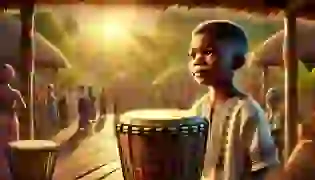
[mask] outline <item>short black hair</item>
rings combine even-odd
[[[210,21],[206,21],[200,24],[192,31],[192,35],[201,34],[211,34],[219,41],[226,41],[234,43],[237,43],[239,48],[236,51],[237,55],[245,56],[247,54],[248,50],[248,40],[246,35],[245,32],[241,26],[237,24],[227,20],[212,20]]]

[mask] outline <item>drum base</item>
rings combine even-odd
[[[11,145],[7,151],[7,155],[9,162],[9,164],[12,180],[52,180],[53,175],[56,161],[57,157],[57,144],[54,148],[53,146],[49,147],[43,145],[41,146],[42,141],[38,140],[38,141],[32,139],[33,143],[37,143],[40,145],[36,148],[32,147],[32,148],[25,146],[21,146],[17,147]],[[23,145],[28,145],[23,141],[16,141],[17,144],[24,143]]]
[[[173,134],[164,132],[157,134],[144,134],[140,135],[130,134],[120,134],[118,138],[120,146],[120,153],[123,169],[124,179],[127,180],[200,180],[203,168],[203,163],[205,151],[204,144],[205,138],[203,133],[197,133],[189,135],[189,136],[181,134]]]

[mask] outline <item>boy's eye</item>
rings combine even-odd
[[[214,52],[211,50],[207,50],[202,52],[204,53],[202,54],[206,55],[210,55]]]

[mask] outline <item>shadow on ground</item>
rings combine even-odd
[[[60,146],[62,150],[62,154],[70,154],[74,151],[79,147],[80,143],[88,137],[89,137],[89,133],[87,131],[83,130],[77,130],[67,141],[63,142]]]
[[[94,132],[97,133],[104,129],[107,118],[103,116],[99,117],[99,118],[96,122],[95,126],[94,127]]]

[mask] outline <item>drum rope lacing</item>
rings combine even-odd
[[[190,134],[191,133],[200,133],[205,132],[205,128],[206,124],[192,125],[193,126],[185,125],[180,125],[176,127],[175,126],[171,127],[149,127],[133,125],[132,126],[125,124],[117,124],[116,127],[116,131],[123,133],[142,134],[148,134],[156,132],[170,132],[171,134],[175,134],[180,133],[186,135]]]

